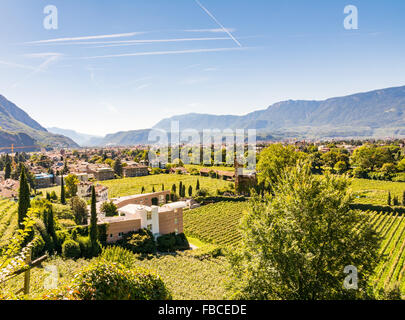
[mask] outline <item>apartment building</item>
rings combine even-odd
[[[99,181],[110,180],[114,179],[115,177],[114,171],[110,168],[108,167],[100,167],[102,168],[97,168],[93,170],[90,171],[92,172],[88,172],[93,174],[95,179]]]
[[[47,188],[52,186],[54,181],[54,176],[53,174],[41,173],[40,174],[36,174],[34,175],[36,188],[40,189],[41,188]]]
[[[125,167],[123,167],[123,176],[126,177],[133,177],[146,176],[149,174],[148,167],[143,165],[135,164],[133,165],[129,165]]]

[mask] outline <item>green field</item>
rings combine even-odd
[[[200,188],[207,189],[210,194],[215,195],[217,190],[225,187],[229,187],[231,183],[220,179],[215,179],[207,177],[187,175],[169,174],[162,174],[158,175],[152,175],[141,177],[128,178],[102,181],[98,183],[109,187],[109,197],[113,198],[137,194],[141,194],[142,187],[144,187],[146,193],[151,192],[154,186],[155,191],[161,191],[163,183],[165,190],[171,190],[173,184],[177,184],[177,191],[178,191],[180,180],[186,187],[186,193],[188,196],[188,189],[191,184],[195,195],[197,179],[200,181]],[[41,189],[42,193],[54,191],[60,196],[60,187],[52,187],[54,188]]]
[[[145,187],[145,192],[152,192],[152,188],[154,187],[156,191],[162,191],[162,183],[166,190],[171,190],[173,184],[176,184],[178,189],[180,181],[186,186],[186,192],[188,195],[188,188],[191,184],[194,193],[195,191],[197,180],[200,180],[200,188],[206,188],[211,194],[216,194],[216,190],[222,188],[229,186],[229,182],[218,179],[214,179],[207,177],[194,176],[188,175],[166,174],[162,174],[160,175],[153,175],[142,177],[129,178],[105,181],[101,182],[101,183],[109,188],[109,195],[111,198],[137,194],[141,193],[142,186]]]
[[[401,182],[380,181],[376,180],[354,179],[351,187],[356,196],[355,202],[363,204],[387,205],[388,192],[391,192],[392,199],[396,195],[401,202],[402,198],[402,195],[405,190],[405,183]]]

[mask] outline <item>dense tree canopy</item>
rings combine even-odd
[[[241,226],[243,242],[240,250],[232,256],[233,271],[235,280],[232,284],[233,297],[247,299],[327,299],[358,298],[366,296],[368,288],[367,283],[376,265],[378,258],[379,239],[369,224],[362,224],[363,214],[349,209],[351,196],[348,191],[349,181],[345,178],[327,174],[323,177],[311,175],[310,165],[301,163],[281,173],[279,180],[274,187],[275,196],[269,196],[264,202],[260,197],[252,200],[250,211],[243,217]],[[344,268],[351,265],[357,267],[359,279],[358,284],[359,290],[347,290],[342,287],[346,276]]]

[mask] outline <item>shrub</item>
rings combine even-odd
[[[132,252],[128,250],[118,246],[109,246],[111,247],[104,248],[102,252],[101,257],[107,261],[112,262],[119,263],[123,265],[128,268],[132,268],[133,267],[135,263],[136,257]]]
[[[221,247],[213,245],[207,245],[200,248],[187,252],[187,256],[188,256],[201,260],[209,259],[218,257],[219,256],[223,255],[223,253]]]
[[[116,242],[116,244],[124,248],[129,250],[134,253],[145,254],[156,253],[156,245],[153,234],[149,230],[145,229],[141,229],[141,230],[134,232],[129,233],[124,235],[122,239]]]
[[[90,238],[87,236],[80,236],[77,238],[77,242],[79,243],[81,254],[82,257],[87,258],[92,258],[93,256],[93,249],[92,247]]]
[[[83,269],[72,281],[70,285],[49,293],[42,298],[47,299],[69,299],[92,300],[167,300],[171,299],[171,295],[160,277],[156,274],[148,270],[139,267],[129,270],[120,264],[108,262],[103,259],[99,259]]]
[[[67,240],[63,243],[62,248],[62,256],[65,258],[71,258],[76,259],[80,257],[81,256],[81,252],[79,243],[73,240]]]
[[[196,195],[198,197],[206,197],[208,194],[208,190],[204,188],[200,188],[202,189],[197,190]]]
[[[176,239],[175,234],[167,234],[169,235],[164,235],[157,238],[157,240],[158,250],[163,251],[173,251],[176,244]]]
[[[178,250],[185,250],[189,249],[189,245],[188,241],[186,237],[183,233],[179,234],[172,233],[170,234],[164,235],[157,238],[157,240],[158,250],[162,251],[166,251],[168,252]]]

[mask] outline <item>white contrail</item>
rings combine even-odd
[[[20,83],[25,81],[27,80],[36,74],[45,71],[48,67],[50,65],[58,60],[62,56],[64,55],[60,54],[54,54],[52,55],[47,53],[45,54],[38,54],[37,57],[42,57],[47,59],[42,63],[24,78],[21,80],[13,84],[12,87],[13,88],[17,87]]]
[[[195,0],[198,5],[216,22],[231,38],[238,46],[242,47],[242,46],[238,40],[233,36],[231,32],[227,29],[211,14],[199,1],[200,0]]]
[[[6,66],[19,68],[24,69],[33,70],[37,70],[37,68],[29,66],[18,64],[10,62],[0,60],[0,65],[4,65]]]
[[[23,44],[37,44],[50,43],[61,42],[83,40],[103,39],[112,38],[129,37],[142,34],[144,34],[147,32],[132,32],[130,33],[112,34],[104,35],[90,36],[74,37],[60,38],[44,40],[34,41],[30,42],[26,42]]]
[[[232,32],[236,31],[236,29],[230,28],[226,28],[226,30],[225,30],[222,28],[217,28],[213,29],[195,29],[183,30],[186,32],[194,32],[196,33],[201,32],[218,33],[225,33],[227,31]]]
[[[119,41],[115,41],[105,42],[105,45],[99,46],[96,48],[107,47],[124,46],[141,44],[154,43],[161,43],[182,42],[204,41],[228,40],[232,40],[228,38],[230,37],[217,37],[213,38],[187,38],[169,39],[165,39],[143,40],[137,40]]]
[[[179,54],[196,53],[213,52],[230,51],[243,50],[250,49],[246,47],[244,48],[224,48],[202,49],[185,50],[171,51],[163,51],[141,52],[134,53],[120,54],[106,55],[100,56],[94,56],[78,58],[79,59],[91,59],[106,58],[125,57],[138,56],[159,55],[170,55]]]

